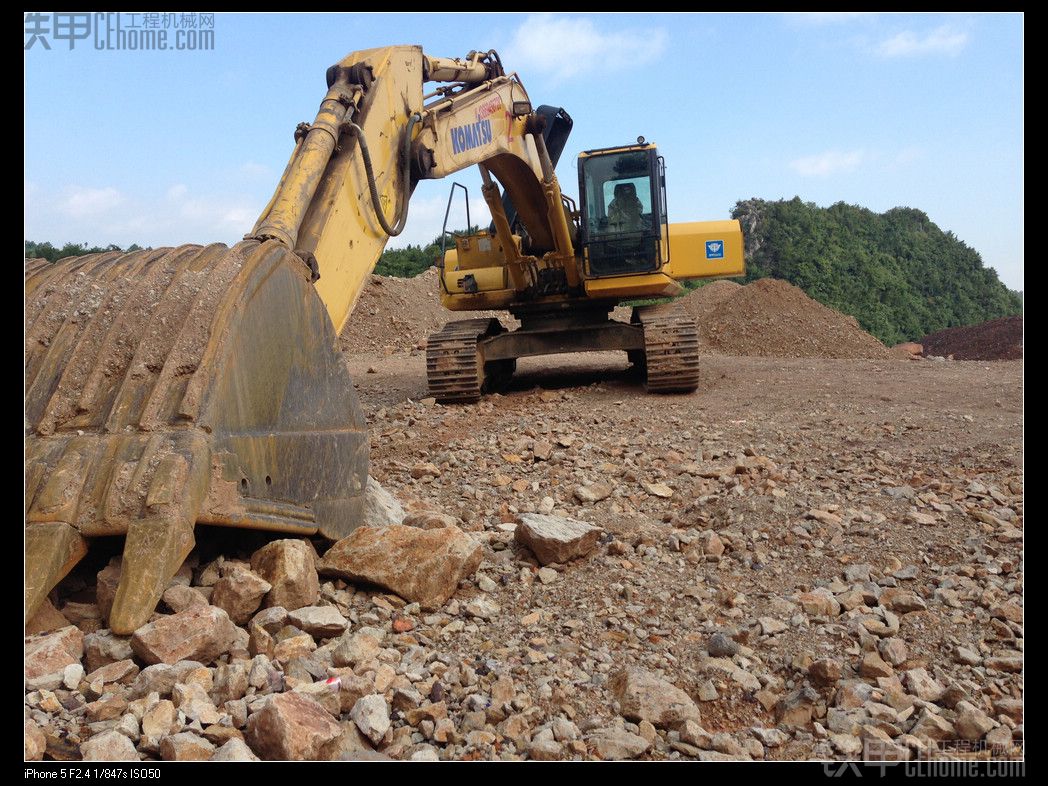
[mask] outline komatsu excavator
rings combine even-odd
[[[645,373],[649,391],[691,391],[697,384],[698,355],[695,323],[664,307],[637,308],[630,324],[609,320],[611,308],[623,300],[679,294],[681,279],[742,274],[742,235],[736,221],[668,225],[663,161],[653,145],[642,142],[580,155],[578,204],[561,194],[548,144],[558,157],[571,121],[563,111],[534,107],[516,74],[506,74],[495,51],[470,53],[465,59],[427,57],[419,46],[394,46],[355,52],[327,71],[327,90],[314,122],[297,126],[293,153],[270,202],[249,234],[232,248],[219,244],[96,254],[59,261],[25,261],[25,620],[84,555],[91,537],[125,535],[120,578],[107,625],[125,635],[145,623],[193,545],[197,523],[339,539],[359,525],[368,471],[368,442],[362,413],[336,339],[389,238],[402,231],[416,183],[478,165],[493,224],[481,233],[458,237],[441,261],[441,299],[450,310],[507,309],[521,320],[521,329],[506,332],[496,319],[451,322],[427,343],[427,366],[432,394],[445,403],[477,400],[486,386],[512,372],[516,357],[597,349],[624,349]],[[443,83],[424,96],[425,82]]]

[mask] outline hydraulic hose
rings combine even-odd
[[[400,157],[400,173],[403,192],[397,209],[399,214],[393,226],[389,225],[382,209],[372,163],[363,129],[351,121],[347,121],[344,125],[357,139],[368,182],[373,208],[377,219],[383,230],[392,238],[401,234],[406,224],[410,194],[410,148],[413,128],[422,119],[420,114],[416,112],[410,116],[406,132],[404,135]]]

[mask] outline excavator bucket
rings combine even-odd
[[[230,248],[220,244],[89,255],[57,262],[25,261],[25,621],[33,615],[52,588],[86,554],[88,538],[126,535],[119,585],[108,624],[115,633],[128,634],[148,620],[165,588],[194,544],[194,525],[201,523],[340,539],[359,524],[367,472],[368,444],[363,417],[330,320],[302,260],[277,241],[246,240]]]

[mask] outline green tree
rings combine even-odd
[[[380,275],[408,278],[418,275],[437,263],[441,253],[441,239],[439,236],[425,246],[411,244],[401,249],[388,249],[383,252],[375,268],[374,272]],[[449,234],[445,243],[446,248],[454,248],[454,240]],[[479,227],[475,225],[467,232],[472,233],[479,231]],[[457,235],[466,234],[466,230],[460,230],[453,233]]]
[[[841,202],[824,209],[795,197],[790,200],[769,201],[754,199],[737,202],[731,216],[740,220],[746,240],[747,281],[765,277],[786,279],[823,304],[855,317],[862,327],[888,345],[915,339],[947,327],[972,324],[1023,312],[1021,295],[1006,288],[993,270],[985,267],[979,254],[949,232],[943,232],[922,211],[906,207],[897,207],[882,214]]]

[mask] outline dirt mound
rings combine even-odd
[[[727,299],[735,295],[743,286],[733,281],[725,279],[719,279],[706,284],[680,300],[679,304],[691,315],[701,322],[718,306]]]
[[[924,355],[946,357],[952,355],[955,360],[1014,360],[1023,358],[1023,316],[1013,316],[993,320],[979,324],[945,329],[925,336],[920,341],[924,348]]]
[[[787,281],[765,278],[743,286],[727,281],[707,285],[681,300],[682,306],[698,320],[703,343],[708,350],[725,354],[775,357],[890,358],[890,352],[881,342],[861,328],[855,319],[822,305]]]
[[[390,354],[424,348],[426,339],[451,320],[490,317],[498,318],[507,329],[514,329],[520,324],[506,312],[452,312],[443,308],[440,301],[438,272],[435,266],[412,278],[390,277],[371,275],[340,337],[341,350],[350,352]]]

